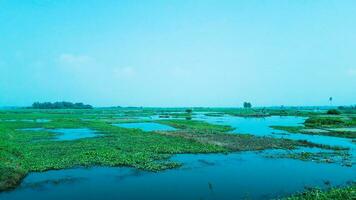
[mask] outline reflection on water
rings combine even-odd
[[[289,133],[285,131],[273,129],[271,126],[303,126],[303,122],[305,121],[306,117],[286,116],[274,116],[262,118],[254,118],[248,117],[248,118],[226,115],[218,117],[211,116],[207,116],[203,114],[197,114],[194,119],[203,121],[214,124],[224,125],[228,125],[236,129],[232,131],[234,133],[251,134],[259,136],[267,136],[297,140],[307,140],[315,143],[328,145],[337,146],[347,147],[353,150],[356,150],[355,144],[352,143],[351,139],[338,137],[315,135],[299,134]]]
[[[86,128],[66,129],[67,128],[59,129],[53,129],[35,128],[24,128],[18,130],[27,131],[47,131],[51,132],[56,133],[55,139],[53,140],[60,141],[67,141],[80,139],[84,138],[88,138],[100,136],[99,135],[96,131]]]
[[[116,126],[124,128],[135,128],[140,129],[144,131],[171,131],[176,130],[176,129],[170,126],[157,123],[148,122],[145,122],[141,123],[127,123],[113,124]]]
[[[168,199],[179,200],[213,199],[230,200],[243,199],[247,197],[253,199],[268,199],[290,194],[302,190],[306,187],[312,186],[327,187],[340,185],[356,178],[355,168],[342,167],[338,165],[309,162],[287,159],[269,159],[252,152],[224,154],[187,155],[176,155],[171,159],[185,164],[182,168],[169,170],[157,173],[141,171],[129,168],[84,168],[50,171],[42,173],[33,173],[26,177],[21,187],[13,191],[0,194],[0,199],[14,200],[23,199],[52,199],[56,200],[63,199],[107,199],[136,200],[147,199],[164,200]],[[28,184],[43,182],[40,190],[33,187],[24,187]],[[63,180],[81,180],[79,181],[67,181],[55,183],[45,180]],[[207,164],[201,160],[206,160],[213,164]]]
[[[86,128],[80,128],[76,129],[56,129],[50,130],[51,132],[58,133],[56,140],[60,141],[77,140],[75,139],[89,138],[98,136],[98,134],[96,131]]]

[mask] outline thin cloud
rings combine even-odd
[[[77,55],[64,53],[64,54],[59,55],[58,59],[61,64],[69,66],[82,66],[91,63],[93,59],[91,57],[84,55]]]
[[[350,76],[356,76],[356,68],[351,68],[347,70],[347,74]]]
[[[135,76],[136,74],[136,70],[132,67],[117,67],[119,68],[115,68],[113,69],[113,73],[116,77],[123,78],[131,78]]]

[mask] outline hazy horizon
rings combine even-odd
[[[329,97],[333,97],[332,105],[356,105],[356,25],[356,1],[219,1],[207,0],[185,1],[118,1],[112,0],[96,1],[64,0],[60,1],[38,0],[27,1],[15,0],[0,0],[0,106],[28,106],[37,101],[67,101],[87,103],[97,107],[110,106],[179,107],[241,107],[244,101],[251,102],[253,106],[330,106]]]

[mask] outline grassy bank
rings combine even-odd
[[[356,184],[354,184],[346,187],[336,188],[332,188],[327,190],[313,189],[308,190],[304,192],[290,197],[284,198],[284,200],[335,200],[352,200],[356,199]]]
[[[336,117],[327,115],[319,115],[310,117],[305,121],[304,126],[271,126],[273,128],[286,131],[292,133],[298,133],[314,135],[321,135],[339,137],[355,139],[356,137],[356,120],[355,116],[351,115],[341,115]]]

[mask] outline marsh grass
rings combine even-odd
[[[284,200],[355,200],[356,198],[356,184],[352,184],[352,185],[344,187],[336,188],[331,188],[326,190],[322,190],[317,188],[312,188],[303,192],[299,194],[294,195],[290,197],[284,198]]]
[[[191,132],[202,133],[223,133],[228,132],[234,130],[232,127],[223,125],[215,125],[207,123],[202,121],[192,120],[158,120],[157,123],[168,125],[181,130],[187,130]]]
[[[325,152],[326,151],[314,152],[299,152],[291,151],[284,153],[280,153],[268,154],[264,155],[265,157],[270,158],[287,158],[300,160],[307,161],[312,161],[320,163],[337,163],[343,166],[352,167],[352,159],[351,155],[348,151],[334,150],[335,151],[331,151]]]
[[[352,138],[352,139],[356,138],[356,132],[350,131],[343,131],[342,129],[338,130],[331,128],[343,128],[354,127],[356,126],[356,122],[354,118],[352,117],[329,117],[317,116],[319,117],[314,117],[308,118],[305,122],[305,127],[303,126],[271,126],[271,128],[282,130],[286,131],[290,133],[299,133],[313,135],[321,135],[337,137],[348,138]],[[316,130],[320,129],[319,130],[321,131],[314,131]]]

